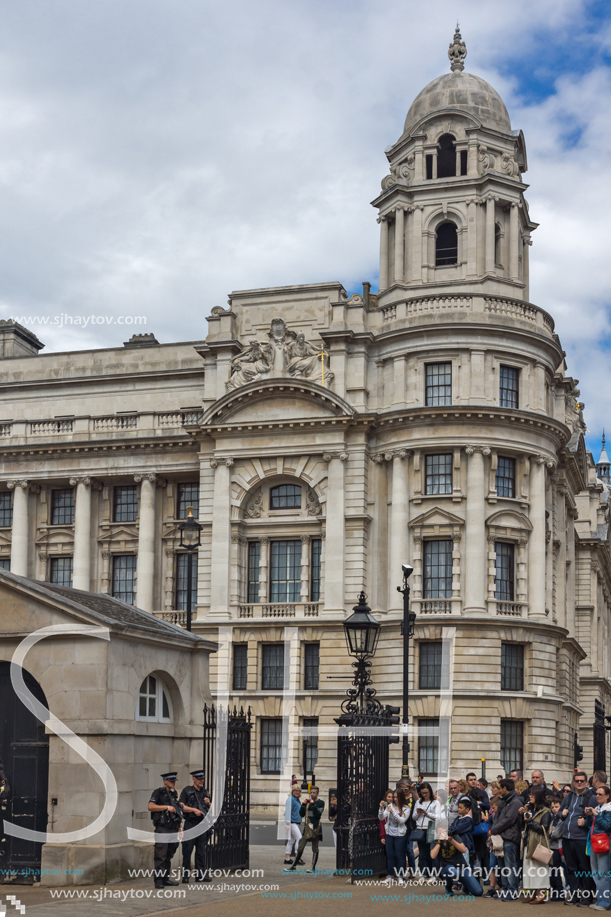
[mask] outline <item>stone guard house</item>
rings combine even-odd
[[[2,698],[0,741],[5,771],[13,792],[13,803],[8,815],[17,824],[48,833],[72,832],[90,825],[103,809],[105,793],[102,781],[89,764],[23,706],[10,685],[9,664],[15,650],[25,636],[50,625],[59,629],[30,648],[24,661],[26,685],[47,708],[100,755],[113,772],[119,792],[116,812],[106,828],[89,838],[77,842],[40,844],[5,836],[0,840],[1,863],[34,875],[40,868],[42,884],[103,883],[126,878],[130,868],[152,868],[152,844],[128,840],[127,827],[153,831],[147,806],[151,790],[161,784],[160,773],[177,766],[180,786],[189,784],[189,771],[201,765],[203,750],[203,705],[209,702],[209,655],[216,645],[114,598],[31,580],[0,571],[0,686]],[[86,624],[108,627],[110,640],[61,633],[61,626]]]
[[[252,799],[256,812],[276,814],[281,775],[301,770],[303,737],[287,750],[282,747],[283,715],[295,729],[309,731],[308,765],[324,790],[335,783],[334,721],[352,673],[342,626],[363,587],[382,631],[372,675],[381,700],[398,705],[402,687],[401,563],[412,563],[412,604],[417,616],[411,663],[412,770],[433,778],[439,771],[438,739],[429,732],[440,720],[441,636],[454,633],[450,773],[460,777],[486,759],[488,775],[517,767],[543,766],[547,778],[566,779],[573,766],[573,742],[578,730],[586,768],[592,770],[594,701],[611,706],[609,649],[611,576],[608,524],[609,464],[596,464],[584,445],[585,426],[577,381],[569,374],[551,314],[529,300],[529,251],[535,227],[526,201],[526,139],[512,124],[502,99],[486,81],[463,70],[466,50],[459,34],[450,49],[451,70],[423,89],[410,106],[401,137],[385,151],[390,166],[374,204],[380,226],[379,290],[348,293],[338,281],[233,292],[226,308],[212,308],[205,340],[160,345],[152,334],[136,335],[122,347],[45,356],[33,334],[9,321],[2,324],[5,357],[0,368],[0,560],[18,574],[117,597],[162,620],[185,623],[186,563],[177,526],[192,504],[203,528],[197,567],[195,632],[215,641],[219,627],[232,627],[230,670],[219,673],[212,658],[211,680],[228,679],[232,702],[253,707]],[[289,715],[283,705],[284,641],[290,638],[294,708]],[[399,748],[393,745],[393,766],[399,774]]]

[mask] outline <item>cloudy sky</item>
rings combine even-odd
[[[553,314],[574,374],[579,378],[594,451],[605,423],[611,432],[609,344],[611,340],[608,209],[611,187],[611,11],[609,4],[571,0],[471,0],[425,4],[417,0],[212,0],[0,0],[0,317],[25,319],[51,351],[120,344],[132,331],[115,324],[59,327],[58,316],[146,317],[138,331],[153,331],[160,341],[201,339],[206,333],[205,316],[234,289],[335,280],[354,291],[366,279],[377,285],[378,227],[370,204],[388,167],[382,150],[400,136],[406,112],[418,90],[449,67],[446,54],[457,16],[468,48],[467,69],[486,78],[504,96],[514,127],[524,129],[528,148],[531,216],[540,223],[531,252],[531,299]],[[33,318],[48,318],[49,326],[32,325]]]

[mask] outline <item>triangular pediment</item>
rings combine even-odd
[[[286,421],[322,419],[330,417],[353,416],[356,412],[344,399],[329,389],[308,381],[285,378],[279,378],[250,383],[229,392],[208,408],[200,422],[202,427],[218,425],[220,423],[233,423],[281,422]]]
[[[409,522],[409,526],[413,527],[429,525],[464,525],[464,520],[457,516],[439,507],[433,507]]]

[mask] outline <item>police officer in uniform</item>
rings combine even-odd
[[[199,769],[192,772],[193,785],[184,788],[181,794],[179,802],[182,806],[185,814],[185,831],[201,823],[209,810],[211,801],[211,794],[204,787],[205,772]],[[206,874],[205,859],[205,850],[209,834],[209,830],[194,838],[182,842],[182,854],[183,858],[182,873],[183,884],[189,884],[191,857],[195,846],[195,875],[196,881],[211,881],[210,876]]]
[[[170,874],[171,860],[178,847],[178,842],[170,843],[164,842],[163,835],[178,832],[182,822],[183,816],[175,788],[177,772],[169,772],[161,775],[163,782],[163,787],[154,790],[148,805],[155,828],[155,833],[160,838],[154,845],[155,888],[162,888],[168,886],[177,886],[179,883],[170,880]]]

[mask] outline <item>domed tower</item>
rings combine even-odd
[[[435,79],[420,92],[408,111],[402,136],[386,150],[391,172],[382,180],[382,193],[372,204],[379,209],[380,235],[379,303],[391,303],[417,287],[457,294],[501,295],[528,301],[528,250],[531,232],[537,226],[529,217],[522,174],[527,170],[526,151],[522,131],[512,130],[507,109],[497,92],[484,79],[464,71],[465,45],[457,28],[449,52],[452,71]]]
[[[606,449],[605,443],[606,443],[604,431],[603,430],[602,441],[602,447],[599,459],[596,465],[597,477],[607,485],[611,485],[611,464]]]

